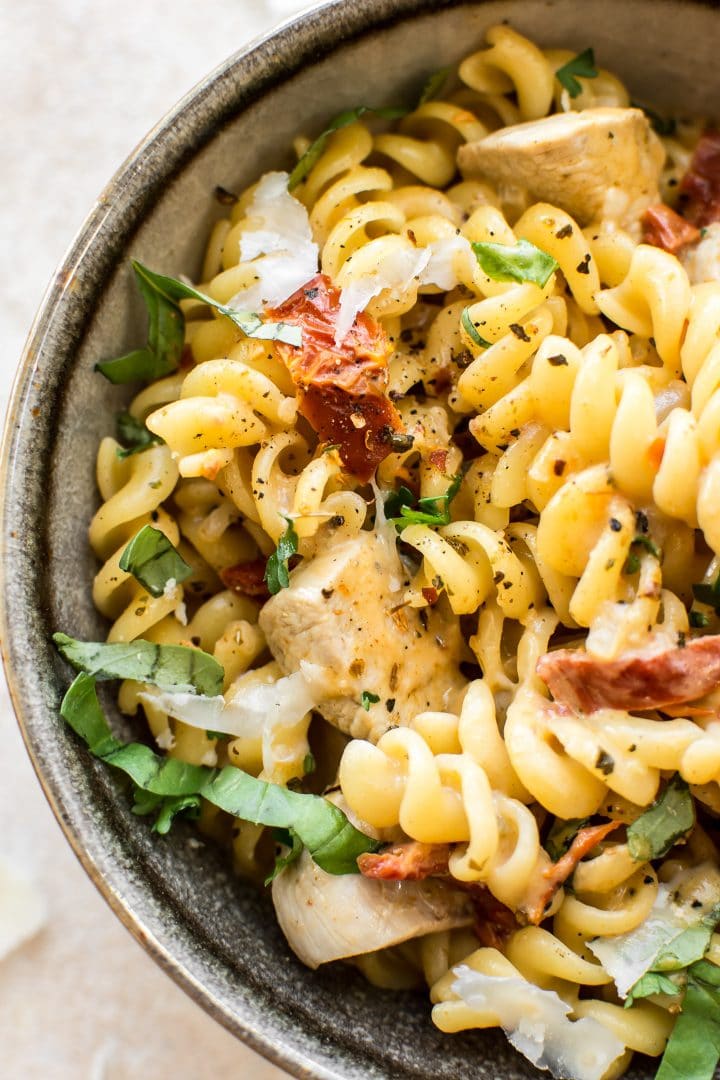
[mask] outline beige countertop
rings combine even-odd
[[[7,0],[0,4],[0,185],[0,229],[4,258],[3,301],[0,307],[0,410],[3,414],[25,334],[52,273],[99,191],[132,148],[171,105],[229,53],[305,5],[291,0],[153,0],[53,0],[26,0],[21,5]],[[0,816],[5,824],[0,837],[0,855],[33,879],[47,906],[46,926],[36,937],[0,962],[0,1076],[5,1080],[279,1080],[285,1075],[245,1048],[199,1009],[156,967],[113,916],[76,861],[48,807],[24,751],[3,681],[0,675]]]

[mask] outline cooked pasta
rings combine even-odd
[[[156,331],[143,354],[157,365],[124,414],[125,439],[103,439],[96,464],[101,505],[90,526],[90,544],[101,562],[92,593],[113,645],[129,646],[118,669],[87,662],[85,672],[121,675],[120,709],[144,714],[161,756],[196,768],[171,790],[135,779],[139,812],[195,813],[202,829],[231,847],[239,872],[262,881],[279,851],[271,895],[290,945],[308,965],[350,959],[376,986],[430,988],[433,1021],[444,1032],[499,1026],[532,1063],[560,1077],[593,1080],[621,1076],[635,1052],[658,1057],[668,1044],[668,1077],[683,1075],[700,991],[720,1006],[720,878],[713,832],[720,806],[720,269],[713,221],[720,220],[720,154],[700,121],[665,122],[660,137],[616,76],[595,65],[592,50],[543,49],[504,24],[409,111],[360,109],[342,115],[317,142],[298,136],[296,170],[259,177],[211,231],[197,288],[135,267],[178,340],[163,353]],[[212,793],[235,778],[256,779],[258,795],[247,814]],[[190,658],[173,685],[157,668],[179,654]],[[134,642],[154,650],[150,669],[131,659]],[[197,682],[202,663],[221,673],[210,691]],[[333,812],[331,838],[316,839],[318,817]],[[711,1050],[692,1077],[711,1076],[717,1057]],[[285,797],[293,813],[277,833]]]

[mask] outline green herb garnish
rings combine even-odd
[[[399,516],[387,517],[395,526],[398,532],[407,526],[413,524],[426,524],[430,526],[442,526],[450,523],[450,505],[457,494],[462,482],[462,474],[457,474],[452,480],[447,490],[443,495],[425,497],[417,500],[414,507],[415,498],[407,488],[401,487],[398,492],[391,492],[385,503],[386,515],[399,513]]]
[[[473,242],[471,246],[482,269],[491,279],[498,281],[532,282],[543,288],[559,264],[553,257],[526,240],[522,239],[514,246],[488,242]]]
[[[569,849],[577,833],[589,823],[590,817],[580,819],[570,819],[566,821],[556,818],[545,840],[544,847],[553,862],[557,862]]]
[[[683,987],[681,982],[677,982],[660,972],[650,971],[641,977],[630,990],[624,1004],[624,1008],[630,1008],[636,1000],[656,994],[676,995],[682,992]]]
[[[178,302],[184,299],[198,300],[228,318],[248,336],[266,340],[278,340],[294,346],[301,346],[301,328],[283,323],[264,322],[258,314],[243,312],[215,300],[184,282],[152,271],[135,260],[131,260],[137,283],[148,310],[149,321],[147,346],[118,358],[97,363],[94,368],[115,384],[141,380],[150,381],[170,373],[177,368],[182,353],[184,338],[184,317]]]
[[[155,827],[167,831],[176,813],[196,810],[200,799],[205,799],[235,817],[255,823],[287,830],[294,850],[302,845],[321,868],[331,874],[357,873],[357,856],[365,852],[377,850],[379,844],[353,827],[341,811],[323,797],[293,791],[255,778],[232,766],[217,768],[189,765],[177,759],[159,757],[147,746],[137,743],[124,744],[113,737],[98,700],[93,676],[82,673],[76,677],[61,705],[61,715],[83,740],[94,755],[127,774],[136,786],[135,812],[159,812]]]
[[[290,174],[288,182],[288,190],[292,191],[305,179],[320,158],[325,148],[328,138],[335,132],[355,122],[364,115],[371,114],[386,119],[396,119],[405,116],[410,110],[400,107],[386,107],[376,108],[365,106],[360,106],[342,112],[331,121],[326,128],[310,145],[300,158]]]
[[[224,674],[222,666],[209,654],[195,648],[177,645],[158,644],[140,639],[125,643],[107,643],[79,641],[61,633],[54,633],[53,640],[62,656],[77,670],[102,680],[117,679],[129,679],[151,684],[168,691],[196,693],[208,696],[216,696],[222,693]]]
[[[370,705],[378,703],[380,700],[380,696],[369,691],[363,690],[361,696],[361,706],[364,710],[369,712]]]
[[[688,970],[687,985],[682,1004],[682,1011],[678,1017],[665,1050],[663,1058],[655,1080],[712,1080],[720,1055],[720,967],[701,959]]]
[[[288,559],[297,553],[299,540],[291,519],[285,518],[288,526],[279,539],[276,550],[268,559],[264,579],[268,586],[269,592],[273,595],[277,594],[281,589],[289,587],[289,574]]]
[[[121,448],[117,448],[116,453],[119,458],[123,459],[129,456],[142,451],[153,445],[158,445],[164,443],[160,437],[149,431],[145,424],[135,418],[131,413],[125,411],[116,414],[116,436],[118,441],[125,445]]]
[[[713,608],[716,613],[720,613],[720,570],[714,580],[710,582],[697,583],[692,585],[692,590],[694,598],[701,603],[707,604]]]
[[[583,89],[577,77],[588,78],[594,78],[598,77],[598,71],[595,67],[594,52],[592,48],[588,48],[574,57],[556,71],[555,76],[572,98],[579,96]]]
[[[480,347],[486,348],[490,347],[491,343],[480,335],[470,315],[470,310],[468,306],[463,311],[461,317],[461,324],[463,328],[473,342]]]
[[[687,783],[677,774],[668,784],[662,793],[652,806],[627,828],[627,840],[630,853],[633,858],[641,862],[664,857],[676,843],[690,832],[695,823],[695,814],[693,802]]]
[[[641,109],[645,114],[650,122],[652,127],[657,134],[667,136],[674,134],[678,123],[674,117],[663,117],[655,111],[647,106],[641,105],[636,102],[631,102],[632,107]]]
[[[130,573],[155,597],[162,596],[169,581],[181,582],[191,575],[193,571],[164,533],[147,524],[133,538],[125,548],[119,562],[120,569]]]
[[[709,616],[704,612],[696,610],[691,610],[689,613],[689,623],[692,628],[703,628],[708,626],[710,622]]]
[[[418,107],[433,99],[437,98],[446,83],[452,69],[449,65],[439,69],[429,76],[422,89],[418,102]]]
[[[649,553],[659,560],[663,557],[660,549],[648,535],[641,533],[637,533],[631,542],[631,549],[637,545],[644,547]],[[641,561],[640,557],[636,551],[631,550],[627,557],[623,567],[623,574],[630,575],[638,572],[641,565]]]

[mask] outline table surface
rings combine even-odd
[[[0,315],[0,416],[4,412],[23,341],[49,279],[98,193],[129,152],[169,107],[230,52],[306,5],[295,0],[153,0],[53,0],[28,0],[18,5],[8,2],[0,6],[0,114],[2,118],[0,232],[6,262]],[[0,674],[0,816],[6,824],[0,837],[0,854],[26,873],[45,897],[48,923],[36,938],[0,962],[0,1072],[4,1080],[230,1080],[280,1080],[285,1075],[243,1046],[192,1002],[150,960],[111,913],[75,859],[49,809],[25,753],[4,684]]]

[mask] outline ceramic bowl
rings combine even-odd
[[[465,4],[427,0],[356,0],[325,4],[231,58],[196,88],[159,124],[104,190],[48,292],[29,339],[12,402],[4,448],[3,565],[6,585],[2,632],[7,674],[24,738],[47,796],[77,855],[118,916],[166,971],[204,1008],[250,1045],[297,1077],[376,1080],[526,1077],[537,1075],[496,1033],[444,1036],[431,1025],[426,995],[387,993],[371,987],[352,969],[337,964],[312,974],[293,957],[278,930],[269,900],[231,874],[226,854],[196,841],[191,826],[181,823],[166,840],[152,834],[146,821],[134,817],[116,775],[89,757],[57,715],[69,674],[49,644],[52,630],[62,629],[89,640],[105,634],[89,594],[95,564],[86,540],[87,524],[97,504],[93,464],[99,438],[113,430],[113,414],[127,402],[127,393],[93,373],[93,362],[137,345],[146,324],[127,266],[130,254],[164,272],[196,275],[209,226],[222,212],[212,196],[217,184],[235,191],[268,169],[291,166],[290,141],[297,132],[318,132],[329,118],[347,107],[410,100],[427,74],[480,46],[486,27],[505,19],[540,43],[582,49],[592,44],[599,61],[625,79],[633,95],[663,106],[712,115],[717,83],[715,49],[720,23],[715,4],[659,0],[522,0]],[[130,736],[128,722],[114,713],[116,728]],[[638,1064],[632,1075],[651,1075],[654,1069]]]

